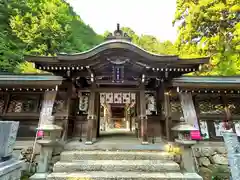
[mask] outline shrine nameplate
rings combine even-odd
[[[190,93],[179,93],[180,97],[181,105],[183,112],[184,118],[186,122],[194,126],[195,128],[199,129],[199,127],[196,113],[194,104],[193,103],[192,94]]]

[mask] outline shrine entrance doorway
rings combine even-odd
[[[100,107],[99,120],[100,122],[98,128],[99,133],[98,137],[115,136],[113,137],[122,136],[120,137],[127,136],[134,136],[136,133],[136,121],[137,117],[136,110],[136,95],[135,93],[125,92],[119,92],[115,93],[111,92],[105,93],[107,92],[104,92],[100,93]]]

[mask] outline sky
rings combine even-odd
[[[161,41],[169,40],[172,41],[176,40],[177,34],[176,27],[172,27],[172,21],[174,17],[175,10],[176,4],[176,0],[66,0],[70,3],[74,10],[81,18],[84,22],[92,27],[96,33],[101,34],[108,30],[108,31],[113,32],[116,28],[116,24],[118,23],[122,26],[129,27],[135,31],[139,35],[144,34],[157,36],[156,37]]]

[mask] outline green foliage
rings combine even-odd
[[[10,16],[14,14],[13,9],[14,8],[22,8],[24,9],[22,4],[20,0],[19,0],[18,4],[13,1],[1,0],[0,3],[0,54],[0,71],[4,71],[13,72],[17,63],[21,62],[22,58],[21,57],[23,45],[21,41],[11,32],[11,27],[9,26],[9,22]]]
[[[68,10],[67,5],[63,3],[59,0],[43,0],[39,1],[33,0],[26,1],[27,7],[31,10],[27,11],[23,11],[22,9],[16,9],[16,15],[10,19],[10,25],[13,31],[18,37],[20,39],[25,43],[27,47],[27,51],[32,54],[43,55],[54,55],[62,49],[70,33],[70,26],[69,22],[71,22],[71,16],[66,16],[69,14]]]
[[[62,0],[13,0],[9,1],[5,0],[0,0],[0,18],[1,22],[0,29],[0,71],[30,72],[39,73],[32,65],[31,63],[23,63],[23,54],[31,54],[48,56],[49,55],[53,56],[61,52],[71,53],[84,51],[102,42],[103,38],[95,33],[92,28],[85,24],[66,2]]]
[[[31,63],[23,62],[23,54],[48,55],[55,55],[60,52],[73,53],[87,50],[102,42],[107,33],[102,36],[96,34],[92,28],[85,24],[73,10],[71,6],[63,0],[0,0],[0,71],[17,72],[26,72],[43,73],[36,70]],[[179,35],[175,44],[169,41],[161,42],[155,37],[150,35],[137,35],[131,28],[123,27],[122,30],[127,33],[132,38],[132,42],[136,44],[147,51],[159,54],[172,55],[178,55],[185,58],[194,58],[204,56],[211,56],[211,63],[203,67],[200,75],[233,75],[240,74],[240,0],[177,0],[177,7],[174,22],[179,24]]]
[[[179,35],[176,44],[180,51],[180,55],[193,57],[196,56],[205,56],[207,55],[211,57],[211,63],[203,68],[202,75],[233,75],[240,74],[240,0],[214,0],[216,1],[208,0],[177,0],[177,9],[173,23],[177,22],[180,23],[179,30]]]

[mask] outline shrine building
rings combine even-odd
[[[30,139],[35,137],[37,128],[44,120],[41,115],[48,112],[55,117],[55,123],[63,128],[61,136],[63,140],[76,139],[82,138],[86,144],[92,144],[100,138],[107,132],[111,135],[112,130],[124,132],[138,138],[140,143],[149,144],[151,138],[160,137],[167,140],[173,140],[175,134],[170,130],[182,118],[200,130],[203,140],[222,140],[220,131],[223,126],[223,120],[228,119],[233,121],[233,126],[238,135],[240,124],[240,93],[240,77],[206,77],[187,76],[186,74],[198,71],[201,66],[209,63],[209,57],[186,59],[182,59],[175,55],[161,55],[148,52],[132,43],[127,34],[121,31],[118,25],[117,30],[108,36],[104,42],[87,51],[75,54],[69,54],[61,53],[54,57],[44,56],[26,56],[24,60],[34,63],[37,69],[49,72],[49,74],[0,74],[0,116],[2,120],[15,120],[20,121],[20,127],[18,135],[18,139]]]

